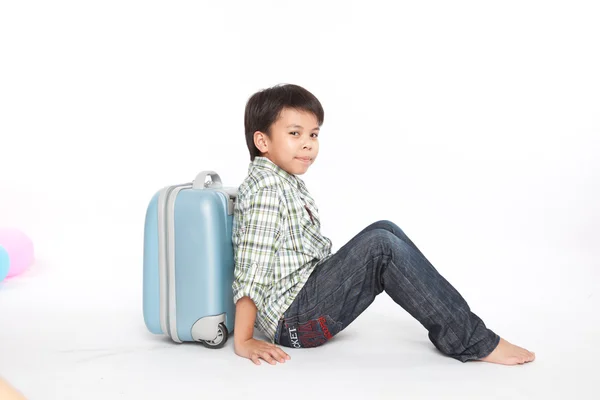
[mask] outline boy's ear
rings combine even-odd
[[[256,131],[254,134],[254,143],[257,148],[263,153],[266,153],[268,150],[268,139],[267,135],[260,131]]]

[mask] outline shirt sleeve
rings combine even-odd
[[[234,235],[234,262],[235,262],[233,287],[234,303],[244,296],[251,298],[259,311],[262,309],[273,275],[274,262],[280,245],[280,207],[281,203],[276,188],[269,187],[261,189],[251,196],[244,204],[240,203],[237,210],[239,223],[235,225],[237,229]]]

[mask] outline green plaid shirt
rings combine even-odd
[[[290,174],[265,157],[255,157],[248,167],[248,175],[239,187],[234,213],[233,226],[233,241],[235,268],[233,286],[234,302],[246,295],[253,300],[257,308],[255,327],[259,329],[274,343],[274,336],[280,318],[293,301],[318,263],[323,261],[331,256],[331,240],[321,235],[318,209],[303,181],[295,175]]]

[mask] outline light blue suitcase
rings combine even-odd
[[[199,342],[210,348],[222,348],[234,329],[235,311],[232,290],[234,267],[232,235],[233,210],[238,188],[224,187],[218,174],[213,171],[203,171],[190,183],[168,186],[160,190],[152,197],[146,212],[144,235],[143,270],[143,313],[145,323],[150,332],[169,336],[175,342]]]

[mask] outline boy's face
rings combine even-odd
[[[254,142],[258,149],[264,154],[261,155],[267,158],[290,174],[301,175],[305,173],[315,160],[318,154],[319,148],[318,136],[319,132],[319,126],[316,118],[312,113],[300,111],[288,108],[284,108],[281,113],[279,118],[271,127],[271,138],[267,137],[264,133],[257,131],[254,135]]]

